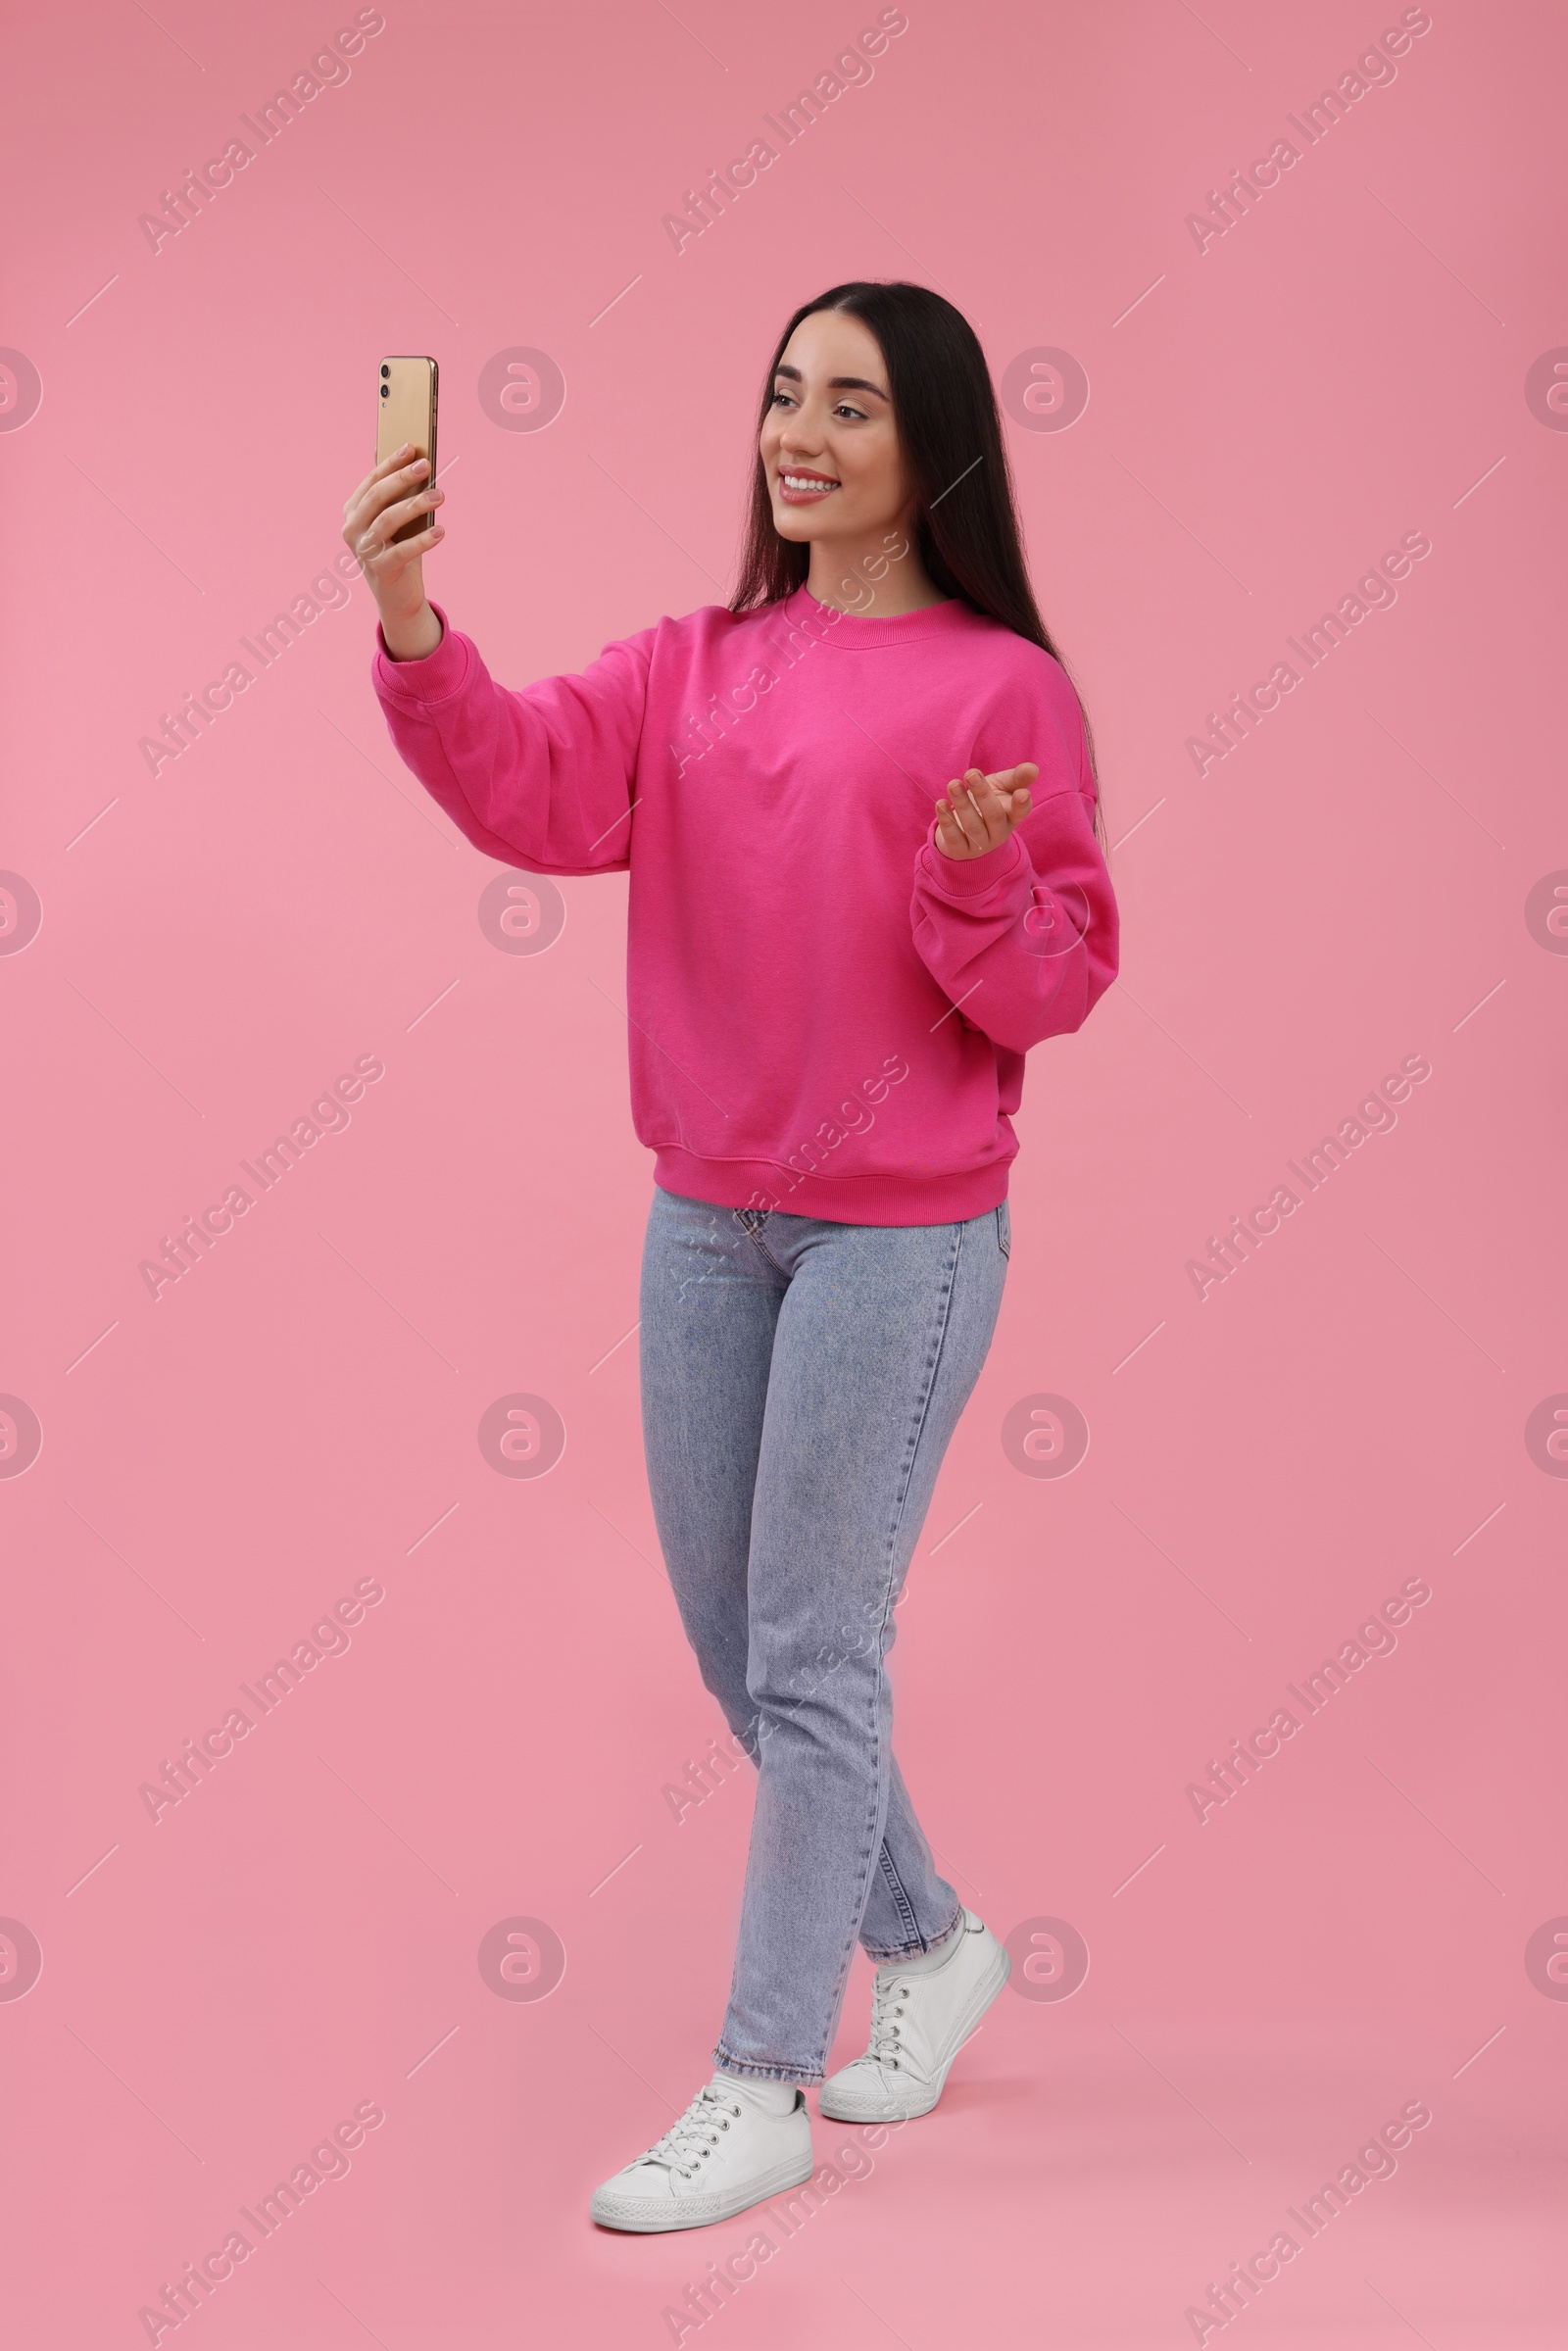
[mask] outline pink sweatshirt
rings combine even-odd
[[[1027,1049],[1078,1027],[1116,972],[1117,910],[1092,826],[1093,789],[1076,694],[1054,658],[958,600],[886,619],[841,614],[804,590],[743,616],[711,606],[612,644],[583,671],[510,690],[494,683],[472,640],[449,626],[428,658],[396,663],[380,642],[372,678],[398,752],[469,840],[490,857],[547,876],[628,871],[627,1009],[632,1112],[662,1189],[732,1207],[766,1207],[839,1222],[909,1225],[968,1219],[1005,1198]],[[1003,845],[972,859],[951,859],[935,843],[934,800],[971,764],[991,773],[1028,759],[1040,766],[1031,812]]]

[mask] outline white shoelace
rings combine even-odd
[[[717,2144],[719,2133],[729,2129],[732,2120],[740,2115],[740,2105],[731,2103],[711,2082],[705,2084],[686,2110],[640,2161],[666,2163],[678,2177],[693,2178],[700,2164]]]
[[[896,2020],[904,2014],[904,2001],[910,1987],[901,1977],[893,1976],[885,1980],[880,1969],[873,1982],[873,2006],[870,2044],[866,2054],[874,2063],[888,2065],[894,2070],[898,2070],[901,2042],[901,2030]]]

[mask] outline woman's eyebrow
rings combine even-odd
[[[889,400],[890,395],[877,385],[865,379],[839,376],[829,379],[828,388],[837,389],[854,389],[869,392],[882,399]],[[796,382],[803,382],[800,369],[782,363],[775,370],[775,379],[782,376]]]

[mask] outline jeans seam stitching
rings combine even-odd
[[[766,1243],[762,1229],[771,1210],[751,1211],[731,1210],[732,1217],[737,1226],[769,1267],[783,1276],[786,1282],[791,1278],[787,1270],[773,1254]],[[762,1221],[756,1230],[741,1221],[744,1213],[756,1213]]]
[[[908,1932],[918,1936],[919,1931],[913,1910],[896,1867],[884,1840],[879,1857],[879,1866],[901,1919]]]
[[[961,1260],[963,1227],[955,1226],[954,1246],[940,1301],[940,1322],[916,1422],[908,1447],[894,1521],[889,1533],[889,1590],[891,1586],[891,1564],[907,1502],[913,1470],[943,1358],[958,1266]],[[886,1600],[884,1606],[884,1625],[886,1620]]]
[[[929,1938],[904,1946],[897,1946],[887,1949],[867,1945],[867,1955],[883,1963],[900,1959],[934,1948],[951,1937],[964,1920],[964,1906],[960,1901],[952,1919],[944,1929]]]

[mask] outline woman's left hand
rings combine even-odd
[[[971,767],[961,781],[950,784],[947,796],[936,801],[938,847],[952,858],[975,857],[1005,842],[1015,825],[1028,815],[1031,805],[1030,786],[1039,774],[1038,765],[1027,761],[990,775]]]

